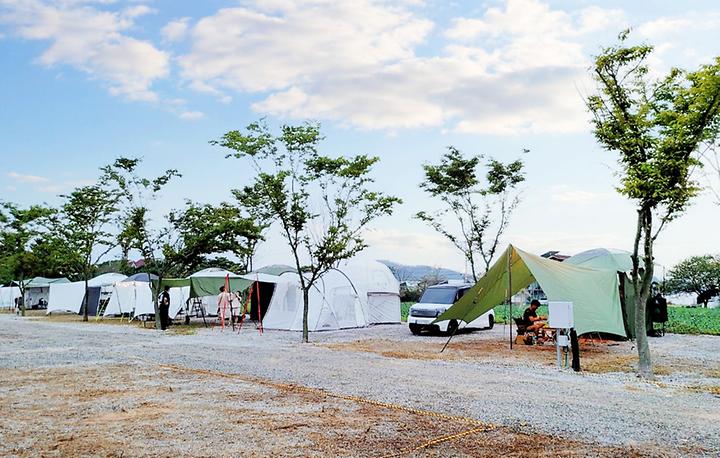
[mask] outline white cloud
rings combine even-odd
[[[133,38],[123,33],[132,27],[136,18],[154,11],[145,5],[134,5],[118,12],[101,11],[88,4],[98,2],[71,1],[0,0],[1,21],[11,26],[19,36],[26,39],[49,41],[50,45],[37,60],[45,66],[68,65],[86,73],[105,84],[112,95],[120,95],[132,100],[157,101],[158,97],[151,87],[156,80],[167,77],[169,73],[169,56],[149,42]]]
[[[25,174],[21,174],[17,172],[10,172],[5,174],[15,181],[22,183],[41,183],[49,181],[49,179],[45,177],[34,175]]]
[[[197,111],[184,111],[179,114],[179,118],[186,120],[196,120],[200,119],[204,117],[204,113]]]
[[[297,81],[316,80],[321,74],[361,74],[384,63],[413,56],[413,47],[422,42],[433,25],[429,21],[417,17],[402,9],[382,6],[370,0],[314,0],[292,1],[277,0],[262,3],[254,8],[244,7],[221,9],[214,15],[199,20],[192,31],[193,46],[191,52],[179,59],[185,77],[200,87],[225,88],[242,91],[262,91],[287,88]]]
[[[585,107],[577,88],[587,85],[589,61],[583,49],[581,37],[622,19],[622,12],[593,7],[572,14],[552,9],[538,0],[511,0],[502,8],[491,8],[478,18],[457,18],[445,35],[449,40],[436,55],[421,55],[418,51],[435,25],[407,6],[370,0],[312,0],[294,1],[277,0],[254,6],[223,9],[198,21],[191,31],[192,51],[179,58],[183,75],[193,89],[225,98],[229,90],[263,95],[252,107],[255,111],[281,117],[327,119],[365,129],[387,129],[433,127],[476,133],[570,132],[588,129]]]
[[[562,203],[577,204],[586,204],[592,202],[597,202],[603,200],[608,200],[616,195],[608,192],[592,192],[579,189],[575,189],[565,185],[559,185],[552,188],[550,194],[551,201]]]
[[[165,41],[171,42],[175,42],[183,40],[186,36],[188,31],[188,24],[190,18],[185,17],[185,18],[178,19],[170,22],[164,26],[161,30],[161,35]]]

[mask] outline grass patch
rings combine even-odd
[[[401,305],[401,320],[402,322],[406,322],[409,314],[410,307],[416,303],[414,302],[402,302]]]
[[[668,307],[668,322],[666,326],[666,331],[671,333],[684,334],[701,334],[720,335],[720,308],[711,309],[692,307]]]
[[[504,324],[508,324],[509,308],[511,308],[507,305],[499,305],[494,308],[495,318],[496,323]],[[512,316],[515,318],[521,318],[524,312],[530,305],[519,305],[513,304],[512,309]],[[543,305],[538,308],[536,313],[540,316],[548,316],[548,306]]]

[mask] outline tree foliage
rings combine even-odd
[[[170,212],[168,220],[174,230],[174,239],[163,246],[163,253],[165,260],[175,266],[178,276],[186,276],[201,268],[211,265],[223,264],[227,266],[233,266],[233,270],[247,271],[252,268],[252,260],[258,243],[263,240],[263,231],[268,227],[266,222],[258,222],[251,216],[244,215],[241,207],[224,202],[216,206],[208,204],[202,205],[188,201],[184,209]],[[226,258],[209,258],[208,255],[234,255],[240,262],[234,263]]]
[[[118,228],[117,241],[122,250],[123,259],[127,260],[131,250],[137,250],[144,258],[144,269],[157,275],[162,279],[170,271],[171,265],[163,259],[162,252],[172,233],[172,228],[160,221],[152,221],[149,204],[157,198],[162,190],[173,178],[181,176],[177,169],[169,169],[153,179],[146,178],[139,175],[138,169],[142,159],[120,157],[112,164],[101,168],[103,175],[101,180],[110,191],[118,193]],[[157,299],[161,282],[158,282],[154,289],[156,327],[160,330],[161,324]]]
[[[55,225],[52,242],[63,248],[70,265],[79,273],[86,286],[86,292],[83,304],[83,320],[88,321],[88,313],[87,300],[89,296],[87,284],[94,272],[94,268],[101,259],[117,245],[115,236],[110,230],[120,197],[119,192],[105,188],[101,183],[77,188],[68,195],[62,196],[65,200],[59,214],[59,220]]]
[[[692,171],[699,166],[698,145],[716,138],[720,121],[720,58],[692,72],[673,68],[665,77],[655,80],[650,76],[647,60],[653,50],[652,46],[645,45],[631,46],[627,44],[628,32],[623,32],[618,45],[604,49],[596,58],[593,70],[598,90],[587,99],[588,108],[592,112],[595,137],[605,149],[619,153],[620,181],[618,192],[635,202],[637,211],[637,222],[634,242],[632,280],[636,299],[636,326],[637,346],[640,359],[639,374],[645,377],[652,377],[652,367],[647,339],[643,327],[646,301],[650,293],[653,273],[653,245],[663,227],[682,213],[700,189],[692,177]]]
[[[689,293],[699,295],[705,295],[703,302],[706,307],[710,298],[710,294],[703,294],[720,287],[720,256],[707,255],[690,257],[682,261],[672,268],[669,273],[669,277],[666,283],[666,289],[672,293]]]
[[[45,246],[41,244],[42,237],[46,230],[49,219],[55,211],[48,207],[40,205],[34,205],[24,208],[8,202],[0,204],[0,278],[4,284],[16,280],[20,289],[21,297],[25,298],[25,282],[39,273],[43,274],[48,270],[46,260],[39,249]],[[20,305],[21,313],[25,316],[25,305],[23,300]]]
[[[509,224],[511,215],[521,200],[517,186],[525,179],[523,162],[519,160],[506,163],[490,158],[484,163],[485,157],[481,155],[466,157],[455,147],[450,146],[437,165],[427,164],[423,166],[426,180],[420,186],[431,196],[440,200],[444,206],[440,211],[432,213],[422,211],[416,214],[416,218],[426,223],[446,238],[461,252],[471,268],[473,279],[477,281],[479,272],[477,266],[481,261],[485,272],[488,269],[496,253],[501,237]],[[481,179],[481,166],[485,166],[484,181]],[[448,224],[448,216],[453,220],[455,229]]]
[[[361,232],[375,218],[390,214],[400,199],[369,189],[372,180],[370,173],[378,158],[365,155],[332,157],[320,154],[318,150],[322,138],[319,124],[307,123],[295,126],[283,125],[278,135],[273,134],[264,122],[251,123],[243,132],[237,130],[228,132],[218,140],[210,143],[233,150],[226,157],[247,158],[256,172],[254,184],[235,191],[235,196],[247,211],[265,221],[276,221],[292,253],[296,267],[301,274],[299,279],[304,301],[303,326],[303,342],[308,341],[308,326],[309,292],[321,275],[333,268],[342,260],[350,258],[367,246]]]

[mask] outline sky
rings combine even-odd
[[[631,250],[636,216],[631,203],[617,193],[617,153],[605,151],[595,141],[583,100],[596,88],[589,73],[593,56],[614,43],[619,32],[631,27],[631,41],[655,45],[650,72],[658,77],[674,66],[692,70],[720,55],[720,5],[715,1],[556,1],[532,0],[452,1],[295,0],[177,2],[173,0],[0,0],[0,201],[59,204],[58,195],[97,180],[98,169],[120,155],[143,158],[143,174],[155,175],[172,166],[184,175],[153,204],[158,216],[182,205],[185,199],[213,203],[230,199],[230,190],[251,183],[252,172],[243,160],[225,159],[226,152],[208,142],[263,117],[273,126],[319,120],[325,136],[321,151],[327,154],[371,154],[381,157],[374,171],[375,187],[405,200],[392,216],[377,220],[366,233],[368,257],[466,270],[462,255],[429,228],[411,217],[416,213],[440,208],[418,188],[423,179],[422,164],[436,163],[450,144],[469,154],[480,154],[506,161],[522,158],[527,167],[521,202],[502,241],[537,254],[554,249],[570,255],[596,246]],[[690,209],[663,232],[655,247],[657,263],[669,267],[687,256],[720,252],[720,209],[709,192],[702,192]],[[287,261],[288,253],[275,230],[260,248],[255,265]]]

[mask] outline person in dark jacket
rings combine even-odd
[[[159,306],[161,325],[161,330],[166,330],[170,323],[169,313],[170,301],[170,296],[169,292],[170,286],[166,285],[163,292],[160,294],[159,301]]]

